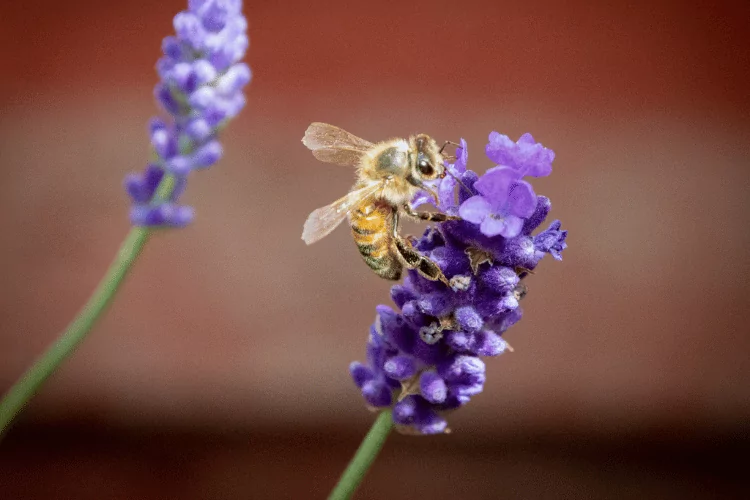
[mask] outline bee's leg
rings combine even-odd
[[[403,238],[399,233],[399,214],[397,210],[394,213],[393,230],[394,246],[396,251],[407,266],[412,269],[415,269],[424,277],[433,281],[439,280],[447,286],[451,286],[449,281],[445,276],[439,266],[431,260],[425,257],[413,248],[411,241]]]
[[[521,279],[525,278],[527,275],[532,274],[536,274],[531,270],[523,267],[517,266],[516,265],[515,270],[515,271],[519,277]]]
[[[407,267],[417,270],[419,274],[430,280],[435,281],[439,280],[450,287],[450,283],[438,265],[414,249],[409,241],[396,234],[394,244],[396,250],[403,260]]]
[[[443,222],[449,220],[458,220],[461,218],[458,216],[452,216],[444,213],[438,212],[418,212],[412,209],[408,203],[405,203],[403,207],[404,211],[410,216],[421,220],[439,222]]]

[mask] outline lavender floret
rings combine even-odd
[[[187,10],[177,14],[174,19],[175,36],[166,37],[162,44],[163,56],[156,65],[160,80],[154,90],[155,98],[170,119],[153,118],[149,126],[150,138],[155,158],[142,174],[129,174],[125,182],[126,190],[133,202],[130,217],[133,224],[139,226],[183,227],[191,222],[194,212],[192,208],[180,205],[178,201],[186,185],[187,176],[194,170],[204,169],[216,164],[224,152],[218,140],[218,131],[244,107],[245,99],[241,89],[251,80],[250,67],[240,62],[248,46],[247,22],[242,13],[242,0],[189,0]],[[168,199],[159,199],[155,190],[166,172],[175,177],[175,185]]]
[[[428,228],[414,246],[438,264],[453,286],[426,279],[412,269],[402,283],[391,287],[391,297],[398,310],[382,305],[377,307],[367,346],[367,364],[354,362],[349,369],[370,408],[393,407],[393,420],[400,431],[409,434],[431,434],[448,432],[445,414],[466,404],[484,388],[486,366],[481,357],[496,356],[511,349],[501,335],[521,319],[522,313],[519,303],[526,294],[525,280],[544,255],[549,254],[560,261],[567,234],[556,220],[545,230],[532,235],[548,215],[551,205],[548,198],[536,195],[523,177],[549,175],[554,153],[534,141],[527,133],[516,143],[493,131],[486,149],[488,158],[500,164],[481,176],[467,169],[468,151],[464,139],[457,150],[455,162],[446,166],[450,174],[435,185],[442,211],[461,215],[463,220],[447,221]],[[421,192],[411,203],[415,206],[432,201]]]

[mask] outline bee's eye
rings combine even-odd
[[[425,176],[430,176],[434,174],[434,170],[431,164],[426,160],[422,160],[418,162],[418,168],[420,173]]]

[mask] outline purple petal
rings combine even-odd
[[[457,351],[462,352],[471,349],[474,343],[474,335],[463,331],[456,331],[454,332],[449,332],[446,336],[446,343],[452,348]]]
[[[447,388],[444,380],[439,375],[434,372],[429,371],[423,373],[420,378],[420,391],[423,397],[430,403],[437,404],[444,402],[447,396]]]
[[[524,220],[516,216],[512,215],[507,215],[504,220],[504,226],[500,234],[506,238],[513,238],[519,235],[523,227]]]
[[[495,333],[491,331],[482,331],[477,334],[476,339],[476,354],[480,356],[495,356],[504,352],[508,346],[505,340]]]
[[[534,239],[534,245],[537,250],[543,252],[548,252],[557,260],[562,260],[561,252],[567,247],[566,241],[567,231],[563,230],[560,230],[561,224],[559,220],[555,220],[551,224],[549,228],[538,235]]]
[[[539,227],[546,218],[551,208],[551,203],[548,197],[538,195],[536,207],[533,214],[526,219],[522,232],[527,235]]]
[[[369,380],[362,385],[362,393],[365,399],[374,407],[381,407],[390,406],[392,399],[392,395],[391,388],[384,383],[376,380]]]
[[[470,170],[468,170],[462,174],[461,173],[460,179],[464,186],[458,186],[461,188],[457,190],[459,200],[459,204],[464,203],[468,199],[473,196],[473,194],[476,190],[472,188],[479,177],[476,173]]]
[[[374,374],[370,368],[366,366],[359,362],[352,362],[350,365],[350,373],[355,383],[358,388],[362,388],[365,383],[374,378]]]
[[[416,295],[413,291],[406,287],[402,285],[395,285],[391,288],[390,295],[391,293],[391,298],[398,308],[402,308],[407,302],[415,299]]]
[[[415,194],[413,199],[411,200],[410,205],[415,209],[420,206],[426,204],[434,203],[434,198],[427,191],[421,190]]]
[[[160,226],[183,227],[190,223],[195,215],[192,207],[175,205],[170,203],[153,206],[147,205],[134,205],[131,210],[131,221],[134,225],[155,227]]]
[[[483,321],[480,315],[472,305],[464,305],[455,309],[454,314],[455,318],[461,329],[469,333],[473,333],[481,329],[483,324]]]
[[[175,64],[165,77],[165,78],[172,87],[175,87],[183,93],[187,94],[195,90],[197,84],[195,75],[190,64],[183,62]]]
[[[143,187],[143,182],[140,174],[131,173],[126,175],[124,185],[128,194],[135,203],[146,203],[151,198],[147,196]]]
[[[519,277],[513,269],[502,266],[493,266],[480,274],[480,281],[483,286],[496,293],[505,293],[510,291],[519,283]]]
[[[487,157],[498,165],[515,166],[507,160],[513,156],[508,152],[514,149],[515,145],[511,139],[506,135],[494,131],[489,134],[488,141],[485,150]]]
[[[197,85],[204,85],[213,81],[217,76],[216,68],[208,61],[204,59],[199,59],[192,63],[192,71]]]
[[[508,167],[496,167],[488,170],[474,185],[474,188],[488,200],[494,209],[496,209],[503,206],[507,200],[511,185],[519,178],[518,172]]]
[[[189,104],[193,107],[199,110],[204,110],[217,102],[216,91],[212,87],[202,86],[190,95],[189,99]]]
[[[473,196],[460,205],[459,210],[459,215],[465,220],[477,224],[481,224],[487,217],[491,209],[490,203],[483,196]]]
[[[177,176],[183,176],[188,174],[192,170],[193,166],[192,160],[184,156],[175,156],[166,162],[165,167],[167,171]]]
[[[492,215],[484,219],[480,226],[481,233],[485,235],[490,237],[495,236],[502,234],[506,229],[506,222],[505,218],[500,218]]]
[[[440,434],[445,432],[447,428],[447,421],[439,415],[435,413],[431,413],[428,417],[423,418],[422,421],[415,425],[419,433],[425,435]]]
[[[483,374],[471,378],[459,383],[451,384],[449,387],[449,391],[454,394],[462,396],[471,396],[476,395],[482,392],[486,378]]]
[[[156,164],[149,164],[146,169],[142,174],[130,174],[126,177],[125,186],[128,193],[135,202],[140,204],[149,202],[153,196],[156,187],[163,176],[163,171]]]
[[[440,317],[450,312],[453,306],[453,294],[446,292],[435,292],[422,296],[417,302],[418,309],[425,314],[436,317]]]
[[[165,214],[165,220],[167,224],[172,227],[186,227],[194,218],[194,209],[191,207],[172,204],[165,204],[161,206],[168,209]]]
[[[464,355],[458,355],[447,363],[438,367],[438,372],[446,382],[450,384],[457,383],[471,383],[484,377],[485,371],[485,363],[479,357]]]
[[[460,140],[460,146],[456,150],[456,161],[453,167],[455,173],[463,173],[466,171],[468,160],[468,154],[467,143],[462,137]]]
[[[203,142],[210,136],[212,132],[211,128],[204,118],[197,118],[190,121],[185,128],[185,132],[189,135],[188,136],[197,142]]]
[[[411,425],[418,413],[418,405],[416,397],[411,394],[395,404],[393,411],[393,419],[395,423],[403,425]]]
[[[177,150],[177,145],[173,136],[167,128],[162,126],[153,126],[150,139],[155,152],[161,157],[167,159],[176,154]]]
[[[191,0],[188,5],[191,11],[199,15],[206,30],[213,32],[217,32],[221,30],[226,26],[229,16],[234,13],[233,5],[225,1],[218,1],[216,0],[210,1]]]
[[[437,191],[440,207],[444,211],[445,211],[456,206],[456,202],[455,189],[457,184],[454,178],[450,176],[448,176],[441,180]]]
[[[524,218],[531,216],[534,212],[537,202],[537,198],[531,185],[525,181],[517,181],[510,186],[508,197],[508,212],[513,215]]]
[[[555,156],[554,152],[537,143],[530,134],[523,134],[515,144],[508,136],[493,132],[489,135],[489,142],[486,147],[486,155],[497,164],[510,167],[516,170],[523,176],[527,175],[537,177],[546,176],[551,173],[551,164]]]
[[[248,65],[243,63],[241,63],[233,66],[222,76],[219,79],[216,86],[218,92],[223,95],[228,95],[238,91],[248,83],[251,79],[251,71]]]
[[[191,158],[192,163],[195,168],[206,168],[216,163],[220,159],[223,152],[223,148],[219,142],[214,140],[203,145],[194,152]]]
[[[389,358],[384,364],[383,369],[387,376],[397,380],[404,380],[413,376],[416,372],[416,364],[414,358],[404,355],[400,355]]]
[[[198,17],[191,13],[183,11],[177,14],[173,21],[173,25],[178,38],[182,41],[188,43],[194,50],[202,50],[205,42],[205,32]]]
[[[187,176],[179,176],[181,177],[176,177],[174,187],[170,196],[169,201],[176,202],[185,190],[187,185]],[[158,182],[152,190],[152,193],[155,192]]]
[[[184,56],[184,52],[183,47],[180,41],[176,37],[172,36],[168,36],[163,39],[162,44],[162,50],[165,55],[169,58],[175,60],[180,60]]]
[[[411,326],[415,328],[420,328],[428,325],[436,319],[420,311],[416,300],[412,300],[405,303],[402,307],[402,313],[403,317],[409,324]]]
[[[179,115],[181,111],[180,105],[172,94],[168,86],[160,83],[155,86],[154,90],[154,94],[158,101],[164,109],[164,110],[173,115]]]

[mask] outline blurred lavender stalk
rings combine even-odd
[[[182,206],[177,203],[185,188],[188,176],[192,171],[210,167],[220,159],[223,151],[217,137],[218,131],[245,106],[245,99],[242,89],[251,80],[251,71],[247,64],[239,62],[248,47],[247,22],[241,12],[241,0],[188,0],[189,9],[174,16],[174,25],[177,36],[166,37],[162,44],[163,56],[156,65],[161,80],[155,87],[155,95],[162,108],[171,116],[169,122],[157,117],[152,119],[149,129],[151,141],[156,158],[141,174],[130,174],[125,181],[125,187],[133,202],[130,221],[139,226],[163,226],[182,227],[192,221],[194,213],[191,207]],[[168,197],[155,196],[157,187],[166,175],[173,176],[175,185]]]
[[[242,0],[188,0],[188,10],[176,14],[174,21],[176,35],[165,38],[162,46],[164,54],[156,66],[161,79],[155,89],[156,99],[169,116],[169,120],[153,118],[149,129],[155,158],[141,174],[130,174],[125,181],[126,189],[133,202],[130,217],[134,226],[121,246],[114,261],[85,306],[58,339],[10,389],[0,402],[0,437],[5,432],[14,418],[46,380],[83,340],[112,299],[146,242],[152,227],[183,227],[193,219],[194,209],[177,203],[186,185],[187,177],[191,171],[209,167],[220,159],[223,150],[217,139],[218,131],[244,107],[245,100],[242,89],[251,79],[249,66],[239,62],[248,47],[247,22],[242,13]]]

